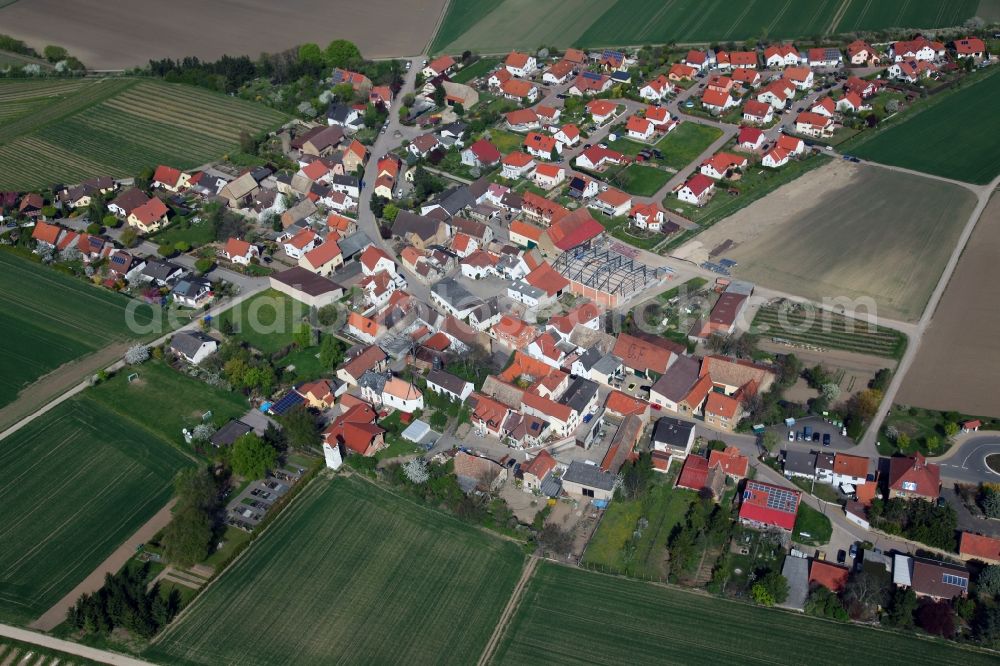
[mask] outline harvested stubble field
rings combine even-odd
[[[0,616],[5,622],[26,623],[41,615],[75,586],[166,503],[171,494],[172,476],[189,461],[183,454],[136,421],[121,418],[114,411],[85,393],[65,402],[6,438],[0,446],[0,467],[6,471],[0,489],[0,502],[8,519],[0,525]]]
[[[125,13],[119,4],[92,0],[20,0],[0,10],[2,32],[23,40],[40,51],[47,43],[64,46],[90,69],[126,69],[147,64],[149,59],[195,57],[214,60],[225,54],[255,57],[262,52],[278,53],[309,41],[324,46],[338,37],[354,41],[367,59],[419,55],[430,41],[446,0],[367,0],[363,3],[349,0],[217,0],[207,3],[194,0],[177,0],[166,13],[162,4],[149,0],[131,0]]]
[[[322,478],[317,479],[274,525],[173,623],[144,656],[162,663],[203,664],[457,663],[474,664],[489,638],[521,572],[524,556],[517,544],[500,539],[436,511],[415,504],[356,477]]]
[[[995,112],[1000,103],[1000,74],[992,72],[984,78],[953,93],[941,93],[944,98],[895,125],[850,148],[851,152],[872,161],[899,166],[948,178],[981,184],[990,183],[1000,172],[1000,155],[995,142],[985,138],[1000,136],[1000,113]]]
[[[705,231],[677,253],[697,260],[729,239],[735,244],[723,255],[738,262],[734,275],[786,293],[821,302],[825,299],[848,299],[864,310],[864,299],[871,299],[879,317],[917,321],[948,260],[960,234],[976,204],[975,196],[962,186],[873,166],[860,166],[837,160],[790,182]]]
[[[847,318],[839,314],[813,308],[794,307],[786,311],[776,305],[767,305],[759,309],[753,320],[753,331],[762,336],[771,337],[816,348],[844,350],[864,354],[898,359],[905,349],[906,341],[905,335],[896,330],[877,326],[861,321]]]
[[[987,416],[1000,416],[1000,408],[996,396],[996,379],[1000,374],[1000,311],[1000,265],[997,260],[1000,255],[1000,197],[994,196],[978,223],[939,303],[916,356],[902,383],[896,402],[903,404]]]
[[[886,632],[859,626],[825,621],[790,612],[763,608],[544,562],[537,567],[494,657],[495,664],[578,664],[665,663],[713,665],[735,661],[775,664],[842,664],[845,651],[858,652],[873,663],[896,663],[902,653],[914,664],[960,663],[972,665],[995,663],[994,655],[961,648],[941,641],[920,640],[911,635]],[[779,636],[795,637],[791,640],[780,640]]]
[[[143,168],[163,163],[186,170],[218,158],[238,145],[241,130],[253,133],[279,125],[285,118],[283,114],[259,105],[190,86],[124,78],[75,80],[66,87],[54,86],[52,82],[0,81],[0,118],[10,112],[13,118],[0,128],[0,188],[29,189],[46,186],[56,182],[77,182],[96,175],[131,176]]]
[[[130,332],[126,319],[126,309],[132,301],[128,298],[88,284],[9,252],[0,252],[0,300],[4,301],[0,314],[0,333],[5,343],[0,349],[0,407],[12,403],[23,388],[64,364],[110,345],[141,337]],[[148,325],[154,315],[153,306],[142,304],[135,311],[135,322]]]

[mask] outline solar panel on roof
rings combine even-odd
[[[271,406],[270,411],[276,415],[281,415],[303,402],[303,397],[291,390],[275,403]]]
[[[600,80],[601,75],[596,73],[590,72],[585,72],[581,75],[586,79],[595,80]]]

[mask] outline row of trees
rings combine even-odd
[[[948,504],[941,506],[931,502],[911,501],[901,498],[893,498],[886,500],[875,499],[869,509],[869,519],[872,525],[888,533],[901,535],[909,539],[952,552],[956,551],[957,514],[952,506]]]
[[[180,607],[180,596],[174,589],[168,597],[164,597],[157,582],[147,592],[147,581],[149,574],[148,563],[141,566],[126,566],[120,573],[106,575],[103,587],[95,593],[82,595],[67,612],[67,621],[70,626],[89,634],[110,634],[114,629],[121,627],[142,638],[150,638],[165,626],[176,614]]]

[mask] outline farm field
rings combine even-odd
[[[126,310],[132,299],[98,288],[10,252],[0,252],[0,298],[5,306],[0,310],[0,333],[5,341],[0,351],[0,407],[12,403],[23,388],[60,366],[113,344],[121,344],[130,339],[149,338],[130,333],[126,320]],[[153,306],[142,304],[135,310],[135,322],[145,325],[151,323],[154,313]]]
[[[356,477],[318,478],[270,529],[170,627],[144,657],[162,663],[195,664],[468,663],[475,663],[493,630],[521,572],[524,556],[517,544],[501,540],[436,511],[421,507]]]
[[[497,58],[484,57],[472,64],[465,67],[458,71],[458,73],[451,77],[451,80],[458,83],[467,83],[475,78],[483,76],[489,73],[496,67],[500,60]]]
[[[1000,198],[994,195],[971,236],[922,340],[921,346],[903,381],[896,399],[897,403],[941,410],[951,410],[969,414],[1000,417],[995,389],[995,379],[1000,373],[1000,337],[990,332],[1000,329],[1000,310],[995,306],[1000,300],[1000,265],[996,262],[1000,252]]]
[[[727,241],[732,243],[718,258],[726,257],[738,262],[733,275],[776,290],[821,302],[825,299],[847,299],[851,306],[886,319],[918,320],[977,201],[972,193],[960,186],[871,166],[861,166],[835,160],[782,187],[710,228],[676,252],[697,262],[704,261],[710,251]]]
[[[767,663],[802,664],[841,664],[844,651],[857,651],[873,663],[894,663],[903,652],[913,664],[961,663],[970,665],[994,663],[994,656],[935,641],[920,641],[914,637],[845,624],[822,621],[796,613],[758,607],[544,562],[539,565],[494,655],[495,664],[577,664],[583,659],[592,664],[646,663],[721,664],[737,659]],[[764,636],[790,636],[794,640],[762,640]]]
[[[232,323],[236,331],[235,336],[255,348],[266,353],[272,353],[287,347],[292,343],[296,327],[309,313],[309,307],[276,290],[268,289],[222,313],[217,318],[216,323],[221,327],[227,322]]]
[[[753,331],[763,336],[775,338],[813,348],[828,349],[839,349],[858,353],[897,359],[901,357],[906,345],[906,336],[898,331],[883,327],[879,327],[832,312],[811,308],[807,309],[791,305],[787,310],[775,304],[769,304],[759,309],[752,322]]]
[[[255,104],[194,87],[149,80],[121,79],[87,79],[75,87],[61,88],[42,80],[36,89],[22,81],[0,81],[0,118],[10,112],[12,118],[0,128],[0,188],[29,189],[47,186],[54,182],[77,182],[96,175],[131,176],[143,168],[163,163],[187,170],[219,157],[237,146],[241,130],[255,132],[277,126],[286,118],[282,113]]]
[[[689,121],[683,122],[658,142],[656,146],[663,154],[663,160],[661,160],[665,165],[678,170],[686,166],[722,135],[722,131],[717,128]]]
[[[991,141],[984,141],[983,137],[1000,135],[1000,115],[993,110],[1000,104],[1000,75],[992,73],[977,82],[953,93],[943,93],[947,98],[850,148],[851,152],[865,159],[979,184],[988,183],[1000,174],[1000,155]]]
[[[961,26],[969,17],[977,15],[977,10],[981,4],[980,0],[927,0],[907,1],[902,0],[873,2],[865,0],[850,0],[837,26],[837,32],[851,32],[859,30],[877,30],[889,27],[912,28],[927,28]]]
[[[334,38],[352,39],[367,59],[419,55],[430,42],[446,0],[369,0],[362,3],[339,0],[292,0],[280,4],[269,0],[220,0],[207,4],[191,0],[181,0],[170,7],[179,16],[198,16],[196,21],[164,20],[161,5],[151,0],[138,0],[132,3],[127,17],[117,7],[94,0],[77,0],[69,10],[63,0],[20,0],[0,10],[0,23],[4,33],[23,40],[40,50],[46,43],[64,46],[90,69],[126,69],[147,64],[149,59],[194,57],[213,60],[225,54],[249,56],[254,59],[262,52],[277,53],[311,41],[324,47]]]
[[[0,465],[7,473],[0,487],[0,501],[8,518],[0,527],[0,611],[3,622],[27,623],[44,613],[86,576],[167,502],[171,495],[173,474],[190,462],[183,453],[136,420],[126,419],[93,397],[89,391],[68,400],[5,439],[0,447]]]
[[[721,1],[677,0],[667,3],[657,0],[614,0],[609,3],[586,0],[544,3],[525,0],[453,0],[432,44],[431,52],[460,52],[465,49],[477,49],[485,53],[500,53],[515,48],[535,50],[541,45],[560,47],[609,47],[676,42],[680,43],[781,39],[863,30],[874,30],[894,27],[925,28],[960,26],[969,18],[985,12],[979,0],[885,0],[878,2],[862,0],[828,0],[750,0],[734,13],[730,4]],[[984,0],[991,7],[995,0]]]

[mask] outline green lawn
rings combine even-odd
[[[823,545],[829,542],[832,532],[832,526],[829,518],[803,501],[800,503],[794,526],[792,538],[797,542],[809,545]]]
[[[993,72],[976,82],[953,93],[940,93],[944,97],[893,125],[850,147],[850,152],[862,158],[979,184],[988,183],[1000,173],[1000,153],[993,142],[982,139],[1000,135],[1000,115],[994,111],[1000,103],[1000,76]]]
[[[215,229],[205,219],[192,222],[180,223],[172,223],[148,239],[153,243],[174,245],[179,242],[186,242],[193,248],[209,244],[215,241]]]
[[[632,164],[619,172],[611,183],[629,194],[640,196],[651,196],[657,193],[669,180],[671,175],[664,170],[639,164]]]
[[[484,57],[474,63],[463,68],[450,78],[451,80],[458,83],[467,83],[475,78],[483,76],[491,72],[500,62],[500,58]]]
[[[220,314],[215,324],[220,327],[228,321],[236,327],[236,337],[264,353],[272,353],[291,345],[296,327],[309,315],[309,307],[276,290],[268,289]]]
[[[667,542],[674,527],[681,523],[689,507],[696,497],[695,492],[672,487],[675,475],[670,475],[669,479],[660,479],[652,487],[645,498],[639,500],[613,501],[606,511],[597,530],[591,539],[584,554],[583,565],[601,570],[620,573],[645,578],[664,579],[667,573],[664,569],[664,558]],[[645,518],[649,523],[635,543],[635,551],[630,556],[623,546],[631,540],[640,518]]]
[[[862,654],[869,663],[898,663],[904,653],[908,664],[962,663],[969,666],[995,663],[996,656],[940,641],[919,640],[913,635],[880,631],[862,626],[824,621],[797,613],[754,606],[545,562],[538,566],[494,655],[494,664],[635,664],[677,664],[714,666],[729,663],[794,664],[843,664],[845,654]]]
[[[505,155],[514,151],[519,151],[523,149],[524,136],[513,132],[503,130],[493,129],[490,132],[490,139],[500,152]]]
[[[607,141],[605,145],[610,149],[617,151],[627,156],[634,157],[641,151],[649,148],[648,145],[642,144],[628,138],[620,133],[614,141]]]
[[[626,217],[610,218],[600,212],[591,210],[591,215],[602,224],[609,234],[636,247],[649,250],[662,241],[664,237],[662,233],[653,231],[648,231],[630,226],[630,219]]]
[[[4,440],[0,446],[0,467],[8,472],[0,489],[0,502],[7,517],[0,527],[0,617],[6,622],[27,623],[38,617],[75,586],[166,503],[172,493],[173,474],[192,461],[163,439],[156,424],[168,414],[156,407],[128,419],[96,397],[90,389],[51,410]]]
[[[722,131],[717,128],[700,124],[692,121],[683,121],[655,145],[663,154],[662,163],[674,169],[679,170],[689,164],[722,135]]]
[[[278,360],[277,364],[281,367],[294,366],[295,382],[316,380],[333,369],[324,366],[319,359],[319,345],[304,349],[297,349]]]
[[[134,321],[146,327],[161,313],[158,307],[148,305],[98,287],[7,251],[0,251],[0,336],[5,341],[0,351],[0,407],[13,402],[23,388],[60,366],[112,344],[135,339],[148,339],[161,332],[134,334],[129,329],[125,310],[134,306]]]
[[[525,556],[516,544],[495,537],[440,512],[420,506],[355,477],[318,478],[245,554],[197,599],[185,615],[168,628],[160,641],[143,656],[160,663],[195,664],[295,664],[474,663],[481,653],[520,574]]]

